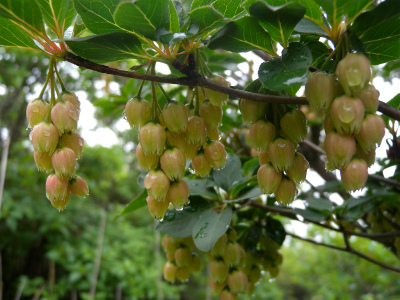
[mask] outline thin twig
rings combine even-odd
[[[2,201],[2,197],[4,189],[4,184],[5,180],[7,163],[8,159],[8,154],[10,143],[10,136],[8,136],[5,140],[3,146],[3,148],[1,160],[0,181],[0,213],[1,211]]]
[[[22,294],[23,290],[27,280],[27,277],[23,277],[20,283],[14,299],[15,300],[20,300],[20,298]]]

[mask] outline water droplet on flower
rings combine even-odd
[[[51,132],[49,131],[44,130],[43,133],[43,135],[47,137],[51,136]]]

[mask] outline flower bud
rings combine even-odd
[[[160,200],[162,201],[156,200],[150,196],[149,195],[146,199],[149,211],[153,218],[154,218],[161,221],[164,217],[164,216],[167,211],[169,207],[169,202],[166,200]]]
[[[147,190],[148,193],[154,200],[161,201],[165,200],[170,186],[170,181],[163,171],[159,170],[152,170],[145,176],[144,181],[144,186]]]
[[[326,74],[322,72],[315,72],[310,74],[309,74],[307,82],[305,86],[305,95],[309,103],[312,108],[318,110],[329,105],[333,100],[336,96],[336,89],[337,85],[336,84],[333,76]]]
[[[371,68],[370,63],[367,57],[361,54],[351,53],[339,62],[336,69],[336,74],[344,90],[347,95],[356,95],[360,94],[363,89],[370,79],[371,75]]]
[[[220,294],[220,300],[237,300],[237,294],[233,294],[233,293],[226,291],[228,290],[223,290]]]
[[[221,106],[215,106],[208,101],[205,101],[199,108],[199,116],[203,118],[206,123],[206,125],[211,127],[215,126],[219,127],[221,125],[222,121],[222,117],[223,113],[222,108]]]
[[[49,104],[45,101],[39,98],[38,98],[29,102],[26,109],[26,117],[28,122],[28,126],[31,128],[44,120],[49,109]]]
[[[296,151],[292,167],[287,170],[286,173],[290,179],[297,183],[299,183],[305,180],[306,178],[307,171],[309,167],[309,163],[308,162],[302,154]]]
[[[359,132],[364,116],[364,107],[361,100],[358,98],[353,98],[346,96],[341,96],[343,97],[336,98],[333,103],[331,109],[331,115],[332,121],[336,129],[340,133],[353,134]]]
[[[200,271],[201,269],[201,260],[199,255],[195,253],[192,253],[192,260],[191,264],[189,268],[190,272],[196,273]]]
[[[207,135],[207,137],[208,139],[217,141],[220,140],[220,133],[217,127],[218,126],[210,126],[206,125]]]
[[[375,150],[376,144],[380,145],[383,138],[385,134],[385,123],[382,117],[378,115],[372,114],[368,114],[363,121],[361,127],[360,131],[355,135],[355,137],[363,150],[367,152]]]
[[[186,139],[190,144],[201,145],[205,142],[206,138],[206,124],[203,118],[194,115],[189,118],[188,123],[188,127],[186,133]]]
[[[224,233],[217,241],[213,247],[214,248],[210,251],[211,255],[216,256],[222,256],[225,250],[226,245],[228,241],[228,239],[226,233]]]
[[[190,272],[189,268],[178,268],[178,269],[176,273],[176,278],[180,280],[182,282],[184,282],[188,280],[190,276]]]
[[[241,270],[247,274],[249,274],[251,271],[253,266],[255,265],[256,261],[255,257],[254,256],[251,252],[246,252],[244,256],[243,265],[241,266]]]
[[[204,148],[204,154],[210,164],[214,169],[214,170],[218,170],[224,167],[225,167],[227,156],[224,145],[220,142],[216,141],[212,141],[208,146]]]
[[[176,278],[176,274],[178,269],[174,264],[168,261],[164,264],[164,266],[163,271],[165,280],[166,280],[172,283],[175,282]]]
[[[186,131],[188,124],[188,122],[187,109],[183,103],[179,102],[174,102],[167,104],[162,111],[162,116],[166,126],[172,133],[176,133],[177,134]]]
[[[359,97],[363,103],[366,112],[372,113],[373,114],[377,111],[379,104],[379,96],[380,94],[378,90],[372,85],[368,85],[367,87],[363,89]]]
[[[235,229],[231,227],[229,228],[228,229],[226,233],[229,241],[233,242],[237,242],[237,233]]]
[[[251,144],[253,148],[257,151],[267,151],[269,145],[274,139],[276,135],[275,126],[270,122],[262,120],[260,120],[250,126],[250,134]]]
[[[65,209],[68,204],[70,196],[70,192],[68,188],[68,181],[59,177],[56,174],[52,174],[47,177],[46,184],[46,195],[54,207],[60,211]]]
[[[209,285],[211,290],[214,295],[219,295],[222,291],[224,288],[226,284],[225,282],[218,283],[213,281],[211,277],[209,277]]]
[[[52,164],[57,175],[62,178],[71,178],[75,175],[76,163],[76,159],[74,151],[69,148],[65,147],[56,150],[53,154],[51,159],[52,163]]]
[[[140,143],[137,145],[136,152],[136,156],[139,166],[141,170],[146,171],[151,170],[157,168],[158,163],[159,161],[159,157],[157,154],[153,154],[147,155],[145,154],[142,147]]]
[[[54,171],[53,164],[52,166],[51,160],[51,156],[50,154],[46,152],[38,153],[34,152],[34,159],[37,167],[39,171],[44,171],[48,173],[50,173]]]
[[[60,135],[61,135],[70,131],[75,131],[77,128],[77,122],[79,118],[79,110],[70,102],[59,102],[51,109],[51,118],[53,123],[56,127]]]
[[[185,133],[174,134],[168,130],[166,130],[166,139],[169,144],[171,147],[175,147],[179,149],[185,153],[186,141]]]
[[[328,161],[329,168],[338,169],[348,164],[355,153],[356,149],[356,145],[355,140],[352,136],[348,135],[340,134],[333,132],[327,134],[325,141],[325,149]]]
[[[187,160],[193,159],[197,154],[201,146],[194,144],[186,143],[185,149],[184,153]]]
[[[162,239],[161,242],[161,244],[163,248],[166,253],[170,253],[175,252],[178,247],[178,243],[177,239],[167,234],[165,234]]]
[[[342,181],[346,191],[355,191],[360,190],[365,187],[366,182],[368,178],[368,168],[367,163],[363,160],[353,158],[349,164],[341,169],[341,175]]]
[[[297,192],[295,183],[289,179],[284,177],[278,187],[275,193],[276,200],[281,204],[286,205],[287,205],[293,202]]]
[[[74,93],[70,91],[67,91],[62,93],[62,99],[65,101],[69,102],[75,106],[79,111],[80,108],[80,102],[78,98],[75,93]]]
[[[172,203],[177,210],[181,210],[189,201],[188,199],[190,194],[188,185],[187,184],[184,180],[180,180],[180,181],[172,183],[169,188],[167,195],[167,199]]]
[[[227,278],[227,284],[229,288],[231,293],[244,293],[247,287],[248,281],[248,279],[246,275],[240,270],[236,270],[229,274]]]
[[[127,120],[131,127],[138,129],[146,124],[150,121],[151,115],[151,105],[147,100],[137,97],[133,97],[135,98],[130,99],[126,104],[124,113]]]
[[[286,171],[292,166],[295,154],[295,148],[292,142],[286,139],[282,138],[277,138],[269,145],[268,149],[268,153],[272,164],[277,171]]]
[[[273,167],[269,164],[264,164],[258,169],[257,176],[258,184],[261,191],[265,194],[271,194],[275,193],[276,190],[282,179],[282,172],[278,171]]]
[[[86,181],[79,176],[76,176],[69,181],[69,186],[70,192],[74,195],[78,197],[82,197],[83,198],[89,195],[89,189],[87,184]]]
[[[174,256],[175,258],[175,262],[177,266],[182,268],[190,266],[192,261],[192,253],[190,249],[185,247],[186,248],[178,248],[175,252]]]
[[[245,124],[252,124],[263,118],[265,115],[265,111],[268,105],[267,103],[263,102],[249,100],[245,99],[241,99],[240,102],[240,109],[242,116],[242,122]]]
[[[258,153],[259,163],[261,167],[262,165],[267,163],[270,162],[270,159],[267,151],[263,152],[260,152]]]
[[[330,132],[335,131],[335,127],[333,123],[332,118],[330,113],[327,113],[324,120],[324,129],[326,134]]]
[[[226,264],[231,267],[235,267],[239,265],[241,257],[242,251],[242,247],[241,249],[240,245],[235,242],[233,243],[228,243],[226,246],[223,256],[223,258]]]
[[[356,156],[366,162],[368,167],[369,167],[375,163],[375,149],[371,150],[372,151],[364,152],[365,151],[361,148],[360,144],[357,144],[356,147]]]
[[[209,175],[211,171],[212,167],[208,160],[207,159],[204,153],[199,153],[192,158],[192,166],[194,170],[196,175],[202,178],[203,178]]]
[[[140,128],[139,135],[139,141],[145,154],[148,155],[152,155],[154,154],[161,155],[163,152],[166,140],[166,134],[164,128],[160,124],[152,122],[148,122],[147,124]]]
[[[297,144],[305,139],[307,135],[307,121],[305,116],[303,112],[299,110],[295,109],[288,112],[281,118],[280,123],[281,130],[282,134],[290,140],[295,144]]]
[[[70,132],[68,133],[63,135],[61,141],[61,142],[64,146],[69,148],[74,151],[76,158],[77,159],[78,159],[82,158],[84,142],[84,139],[76,132]]]
[[[221,106],[226,103],[228,99],[228,95],[209,89],[206,88],[204,89],[206,97],[214,106]],[[229,82],[223,77],[219,75],[218,75],[211,78],[209,79],[214,82],[228,87],[229,86]]]
[[[253,283],[257,283],[261,278],[262,276],[261,269],[257,266],[253,266],[253,267],[250,272],[248,276],[248,278],[249,282]]]
[[[186,158],[183,152],[177,148],[171,148],[173,149],[168,149],[164,151],[160,158],[160,164],[161,168],[167,176],[171,181],[178,180],[184,176],[186,163]]]
[[[29,136],[33,146],[34,150],[37,154],[42,153],[47,153],[51,155],[55,150],[57,146],[59,138],[58,132],[56,127],[52,123],[42,122],[36,125],[35,125]]]
[[[229,269],[229,267],[223,262],[225,261],[220,261],[214,260],[209,263],[209,268],[210,276],[214,282],[219,283],[221,283],[225,281],[228,275]]]

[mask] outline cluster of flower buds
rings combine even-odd
[[[249,137],[251,146],[258,154],[260,165],[257,175],[258,183],[262,192],[266,194],[274,194],[278,202],[285,205],[293,202],[297,192],[296,184],[305,180],[309,164],[303,155],[296,151],[297,145],[306,138],[307,132],[307,123],[305,115],[301,110],[295,109],[288,110],[281,116],[279,105],[269,105],[265,103],[241,99],[240,106],[243,122],[250,125]]]
[[[173,283],[177,280],[184,282],[188,280],[191,273],[195,273],[201,270],[201,260],[198,254],[193,252],[192,251],[195,246],[193,240],[191,236],[183,239],[179,238],[175,238],[167,234],[163,236],[161,244],[166,254],[167,260],[163,267],[164,278],[168,281]]]
[[[76,95],[72,92],[64,92],[61,99],[58,100],[52,108],[46,101],[39,99],[35,99],[28,103],[26,114],[28,125],[32,130],[29,136],[34,149],[34,157],[38,170],[51,173],[48,177],[46,183],[46,195],[54,207],[61,211],[68,205],[71,193],[79,197],[84,197],[90,192],[86,183],[80,176],[75,176],[76,166],[76,161],[82,157],[84,141],[76,131],[80,110],[80,103]]]
[[[327,158],[326,166],[328,170],[340,169],[343,185],[347,191],[354,191],[362,189],[366,183],[368,175],[368,167],[374,163],[376,145],[380,145],[385,133],[385,122],[376,112],[379,104],[379,93],[373,86],[368,84],[371,77],[371,69],[369,60],[363,55],[353,53],[348,55],[338,63],[336,70],[337,82],[334,75],[328,75],[321,72],[310,74],[306,87],[305,93],[308,101],[313,108],[324,108],[326,113],[324,124],[326,134],[325,147]]]

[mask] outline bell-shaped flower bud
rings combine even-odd
[[[216,257],[221,256],[224,254],[225,249],[228,242],[228,239],[226,233],[224,233],[217,241],[214,246],[213,248],[210,252],[210,254]]]
[[[184,282],[188,280],[190,276],[190,269],[185,267],[186,268],[178,268],[176,275],[177,279],[181,281],[182,282]]]
[[[84,139],[76,132],[71,132],[64,134],[61,139],[61,142],[64,146],[69,148],[73,150],[77,159],[83,158],[82,157],[83,153]]]
[[[75,131],[77,128],[77,122],[79,118],[79,110],[70,102],[59,102],[51,109],[51,118],[53,123],[56,127],[60,135],[61,135],[70,131]]]
[[[360,190],[364,188],[368,177],[368,168],[367,164],[364,160],[353,158],[348,165],[344,167],[340,170],[341,174],[341,178],[346,191],[350,192],[351,191],[355,191]]]
[[[337,169],[341,168],[349,163],[355,153],[356,149],[356,144],[355,140],[352,136],[348,135],[340,134],[333,132],[329,132],[325,139],[325,149],[328,161],[328,167],[333,169]]]
[[[85,180],[83,179],[79,176],[75,176],[74,178],[70,179],[69,184],[69,188],[71,193],[76,196],[79,197],[83,198],[89,195],[89,188]]]
[[[309,168],[309,164],[308,162],[302,154],[296,151],[292,167],[287,170],[286,169],[286,173],[290,179],[297,183],[299,183],[305,180],[306,179],[307,171]]]
[[[184,176],[186,163],[186,159],[185,155],[182,151],[177,148],[171,148],[173,149],[168,149],[164,151],[160,158],[160,164],[161,168],[170,180],[173,181],[178,180]]]
[[[214,126],[218,127],[221,125],[222,121],[222,117],[223,113],[222,108],[221,106],[215,106],[208,101],[205,101],[199,108],[199,113],[200,117],[202,117],[206,123],[206,125],[211,127]]]
[[[257,266],[253,266],[253,267],[248,275],[248,279],[250,283],[256,283],[260,280],[262,276],[261,269]]]
[[[225,167],[227,156],[224,145],[220,142],[216,141],[212,141],[208,146],[204,148],[204,154],[210,164],[214,169],[214,170],[218,170],[224,167]]]
[[[210,276],[214,282],[219,283],[221,283],[225,281],[228,275],[229,269],[229,268],[225,263],[224,261],[220,260],[214,260],[209,263],[209,268]]]
[[[369,167],[375,163],[375,149],[374,149],[370,151],[366,152],[361,148],[360,144],[357,144],[356,147],[356,156],[366,162],[368,167]]]
[[[192,160],[192,166],[194,170],[196,175],[202,178],[203,178],[209,175],[211,171],[212,167],[208,160],[207,159],[204,153],[199,153],[193,157]]]
[[[164,217],[164,216],[167,211],[169,207],[169,202],[165,200],[161,200],[161,201],[156,200],[150,196],[149,195],[146,199],[149,211],[153,218],[154,218],[161,221]]]
[[[54,152],[58,144],[59,136],[57,129],[52,123],[44,122],[44,121],[36,125],[35,125],[29,136],[33,146],[34,150],[37,154],[42,153],[48,153],[50,156]]]
[[[249,100],[245,99],[241,99],[240,102],[240,109],[242,116],[242,122],[245,124],[252,124],[256,122],[264,117],[266,113],[265,111],[268,105],[267,103],[263,102]]]
[[[237,233],[235,229],[231,227],[229,228],[228,229],[226,233],[229,241],[233,242],[237,242]]]
[[[65,101],[69,102],[75,106],[79,111],[80,109],[80,102],[78,98],[75,93],[70,91],[67,91],[62,93],[62,99]]]
[[[167,234],[165,234],[162,239],[161,242],[161,244],[163,248],[166,253],[170,253],[175,252],[179,245],[178,240],[175,238]]]
[[[336,92],[337,86],[334,77],[326,74],[322,72],[316,72],[309,74],[307,82],[305,86],[305,95],[311,107],[316,110],[329,106],[329,105],[337,95],[337,90]]]
[[[284,177],[278,187],[275,193],[276,200],[281,204],[286,205],[287,205],[293,202],[295,197],[297,193],[296,186],[295,182],[285,177]]]
[[[181,268],[190,267],[192,260],[192,253],[191,249],[190,249],[186,247],[182,248],[178,248],[175,252],[174,256],[176,265]]]
[[[28,127],[32,128],[36,125],[43,121],[45,118],[49,109],[49,104],[45,101],[39,98],[38,98],[29,102],[26,109],[26,116],[28,123]]]
[[[324,120],[324,129],[326,134],[328,133],[336,130],[332,120],[331,114],[329,113],[327,113]]]
[[[218,283],[213,281],[210,275],[209,280],[209,286],[211,290],[214,295],[219,295],[222,291],[225,288],[226,284],[225,282]]]
[[[353,134],[359,132],[364,116],[364,107],[361,100],[358,98],[353,98],[346,96],[341,96],[343,97],[336,98],[333,103],[331,109],[331,115],[332,121],[336,129],[340,133]]]
[[[268,149],[268,153],[272,164],[277,171],[286,171],[292,166],[295,154],[295,148],[292,142],[286,139],[282,138],[277,138],[269,145]]]
[[[56,150],[53,154],[51,159],[52,163],[52,164],[57,175],[61,178],[71,178],[75,175],[76,165],[76,159],[74,151],[69,148],[65,147]]]
[[[34,159],[37,167],[39,171],[46,171],[44,172],[50,173],[54,171],[53,164],[52,166],[51,157],[51,156],[53,156],[46,152],[38,153],[34,152]]]
[[[179,149],[184,152],[185,152],[186,144],[186,138],[185,133],[174,134],[168,130],[166,130],[166,139],[169,144],[171,147],[175,147]]]
[[[201,147],[202,146],[194,144],[186,143],[185,149],[184,153],[187,160],[190,160],[194,158],[197,154]]]
[[[368,85],[367,87],[363,89],[359,97],[363,103],[366,112],[374,114],[377,110],[379,105],[379,96],[380,94],[378,90],[372,85]]]
[[[267,151],[263,152],[262,151],[258,153],[259,163],[261,167],[262,165],[267,163],[270,162],[270,159]]]
[[[272,166],[269,164],[264,164],[258,169],[257,176],[258,184],[261,191],[265,194],[271,194],[275,193],[276,190],[280,183],[282,179],[282,172],[278,171]]]
[[[228,95],[209,89],[206,88],[204,89],[206,97],[214,106],[221,106],[226,103],[228,99]],[[228,87],[229,86],[229,82],[223,77],[219,75],[218,75],[211,78],[209,79],[214,82]]]
[[[167,128],[173,133],[177,134],[186,131],[188,124],[187,109],[183,103],[179,102],[172,102],[167,104],[162,111],[163,120]]]
[[[299,110],[295,109],[288,112],[282,117],[280,121],[281,133],[295,144],[297,144],[305,139],[307,135],[307,121],[305,116],[303,112]]]
[[[151,155],[155,154],[160,155],[163,153],[165,145],[166,139],[166,134],[164,128],[160,124],[152,122],[148,122],[147,124],[140,128],[139,135],[139,141],[145,154],[147,155]]]
[[[217,127],[218,126],[210,126],[206,125],[207,135],[207,137],[208,139],[217,141],[220,140],[220,133]]]
[[[183,209],[183,207],[189,203],[189,199],[188,199],[190,194],[188,185],[187,184],[184,180],[180,180],[180,181],[172,183],[169,188],[167,195],[167,199],[172,203],[177,210],[179,210]]]
[[[262,120],[260,120],[250,126],[250,138],[252,147],[257,151],[267,151],[269,144],[275,139],[276,135],[276,130],[274,125],[270,122]]]
[[[147,190],[148,193],[154,200],[161,201],[165,200],[170,186],[170,181],[163,171],[159,170],[151,170],[145,177],[143,182],[144,186]]]
[[[157,168],[159,160],[159,156],[156,154],[152,154],[146,155],[144,152],[142,147],[140,143],[139,143],[136,148],[136,156],[140,169],[144,171],[152,170]]]
[[[175,282],[176,278],[176,275],[178,268],[176,265],[171,262],[167,261],[164,265],[163,272],[165,280],[166,280],[172,283]]]
[[[242,263],[241,269],[245,274],[249,274],[251,271],[251,270],[256,263],[256,259],[252,253],[247,251],[244,256],[243,261],[243,265]]]
[[[246,275],[240,270],[236,270],[234,271],[228,275],[227,280],[227,284],[229,288],[231,293],[244,293],[246,290],[248,282],[248,279]]]
[[[361,54],[351,53],[339,62],[336,69],[336,74],[344,90],[347,95],[359,95],[364,87],[368,84],[371,76],[371,66],[369,61],[367,57]]]
[[[200,271],[201,269],[201,259],[199,255],[195,253],[192,253],[192,260],[191,264],[189,268],[190,272],[196,273]]]
[[[150,121],[151,115],[151,104],[146,100],[139,97],[134,97],[127,102],[125,108],[124,114],[127,120],[131,127],[138,129],[146,124]]]
[[[239,266],[241,258],[242,253],[242,249],[238,243],[234,242],[232,243],[228,243],[226,246],[223,256],[224,261],[228,266],[233,267]]]
[[[55,174],[52,174],[47,177],[46,184],[46,195],[54,207],[60,211],[65,209],[68,204],[70,197],[70,192],[68,188],[68,180],[61,178]]]
[[[223,290],[220,294],[220,300],[237,300],[237,294],[232,293],[226,290]]]
[[[360,130],[355,136],[362,149],[366,152],[370,151],[375,150],[376,144],[380,145],[383,138],[385,134],[385,129],[386,125],[382,117],[378,115],[372,114],[368,114],[363,121]]]
[[[206,124],[204,119],[198,116],[193,115],[189,118],[188,123],[188,127],[186,133],[186,140],[187,140],[189,144],[200,145],[201,145],[205,142],[206,138]]]

